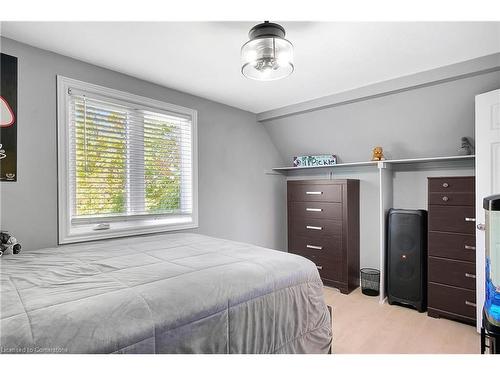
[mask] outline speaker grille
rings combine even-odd
[[[409,302],[417,302],[422,300],[424,284],[423,276],[424,272],[425,224],[425,212],[421,210],[392,210],[389,212],[388,227],[388,252],[387,256],[388,270],[388,295],[401,300],[405,300]]]

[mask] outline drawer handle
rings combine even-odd
[[[471,302],[467,300],[465,301],[465,305],[469,306],[476,307],[476,303]]]
[[[446,196],[443,196],[442,199],[445,203],[446,202],[450,199]]]
[[[316,265],[316,267],[318,270],[322,270],[323,267],[321,266]]]
[[[476,275],[475,274],[465,273],[465,277],[469,278],[476,279]]]
[[[306,248],[310,249],[321,250],[322,250],[322,246],[308,245],[310,244],[306,245]]]
[[[469,250],[476,250],[476,247],[475,246],[465,245],[464,244],[464,249]]]
[[[465,217],[465,221],[468,222],[475,222],[476,220],[475,218]]]
[[[307,224],[306,229],[317,230],[321,230],[324,228],[317,226],[312,226],[308,225]]]
[[[306,208],[306,211],[313,212],[320,212],[323,210],[320,208]]]
[[[445,188],[448,188],[449,186],[449,184],[445,182],[441,185]]]
[[[321,191],[306,191],[306,195],[321,195],[324,193]]]

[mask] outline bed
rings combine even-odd
[[[78,244],[23,252],[16,256],[7,254],[0,259],[0,348],[2,353],[328,353],[332,340],[331,317],[323,299],[322,283],[314,264],[303,257],[247,244],[188,233],[176,233]]]

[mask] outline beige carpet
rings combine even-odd
[[[377,297],[371,297],[363,295],[359,288],[348,295],[343,295],[335,289],[324,287],[326,303],[333,307],[333,349],[334,353],[353,353],[358,354],[383,353],[387,354],[396,353],[445,353],[449,354],[458,353],[465,353],[478,354],[480,350],[480,335],[476,333],[475,327],[445,319],[428,318],[427,313],[420,313],[413,309],[387,304],[380,305]]]

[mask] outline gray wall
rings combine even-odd
[[[343,162],[370,160],[372,146],[382,145],[387,156],[392,159],[402,158],[456,155],[461,136],[474,136],[474,95],[500,88],[500,71],[480,75],[436,85],[402,92],[377,98],[263,122],[284,159],[289,163],[295,154],[336,153]]]
[[[128,76],[2,38],[1,51],[19,57],[19,74],[18,183],[0,183],[0,226],[18,236],[25,248],[53,246],[57,241],[56,89],[57,74],[196,109],[199,113],[199,185],[200,233],[248,242],[285,250],[286,200],[284,178],[263,173],[275,166],[291,164],[291,157],[298,154],[326,153],[335,152],[344,161],[369,160],[372,146],[381,144],[390,158],[455,155],[461,135],[473,136],[474,127],[474,95],[500,87],[500,72],[490,73],[368,100],[256,124],[254,114],[166,88]],[[332,176],[326,173],[304,175],[296,172],[289,178],[357,178],[361,180],[361,265],[378,267],[378,176],[375,169],[335,170]],[[473,168],[468,165],[462,168],[401,170],[394,173],[394,207],[426,208],[426,175],[474,174]]]
[[[12,232],[21,242],[25,249],[53,246],[57,243],[56,77],[60,75],[195,109],[198,113],[199,173],[199,233],[247,242],[278,249],[284,249],[285,227],[285,186],[282,178],[264,173],[273,166],[280,165],[283,161],[264,128],[257,123],[254,114],[173,90],[10,40],[2,37],[0,47],[2,52],[18,57],[19,78],[18,83],[18,183],[1,182],[0,187],[1,198],[0,219],[1,228]]]
[[[293,155],[336,153],[342,162],[364,161],[370,159],[373,146],[382,145],[389,159],[456,155],[462,136],[474,137],[474,95],[500,88],[500,72],[496,71],[431,86],[414,89],[376,98],[262,122],[281,154],[287,165],[291,165]],[[351,170],[335,169],[332,176],[326,172],[309,173],[294,171],[289,179],[314,178],[360,178],[361,211],[360,230],[361,267],[379,267],[378,196],[378,173],[376,168],[356,168]],[[393,206],[399,208],[427,208],[427,176],[474,175],[473,164],[469,162],[462,165],[440,165],[398,166],[393,175]]]

